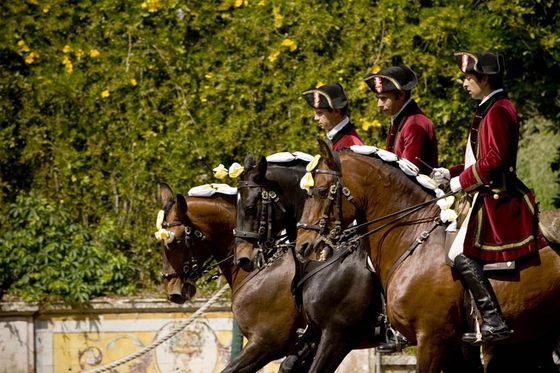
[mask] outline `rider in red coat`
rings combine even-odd
[[[538,230],[537,209],[533,194],[515,175],[519,133],[519,123],[516,111],[503,89],[504,57],[485,52],[459,52],[454,54],[460,69],[465,75],[463,86],[473,99],[482,101],[477,108],[471,125],[464,163],[448,169],[437,168],[432,176],[440,185],[449,182],[452,191],[456,192],[462,190],[474,198],[468,219],[463,224],[451,249],[449,256],[467,288],[471,291],[482,316],[481,339],[474,333],[465,333],[462,338],[466,342],[477,344],[504,339],[511,335],[492,288],[482,268],[481,262],[510,261],[546,246],[546,242]],[[464,237],[463,243],[458,237]]]
[[[408,160],[419,167],[421,173],[429,175],[433,168],[438,166],[438,148],[436,135],[431,122],[418,106],[416,102],[412,99],[410,90],[416,86],[418,82],[416,75],[408,66],[401,64],[380,70],[377,74],[369,74],[364,77],[365,82],[378,98],[378,107],[385,114],[391,117],[391,126],[386,141],[386,149],[400,157]]]
[[[326,131],[326,137],[333,145],[333,150],[335,151],[341,148],[349,147],[353,145],[364,145],[354,126],[349,120],[347,115],[348,109],[348,101],[341,84],[328,84],[316,88],[312,87],[301,93],[306,101],[314,110],[315,114],[314,118],[322,129]]]

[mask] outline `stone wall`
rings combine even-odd
[[[137,352],[166,336],[173,330],[179,327],[206,302],[199,300],[179,306],[162,299],[107,299],[93,301],[85,307],[74,307],[63,304],[40,307],[34,304],[20,303],[0,303],[0,373],[72,373],[92,371],[116,362]],[[143,355],[115,368],[112,372],[158,373],[178,372],[209,373],[219,372],[229,363],[232,337],[232,318],[229,301],[221,300],[210,307],[206,312],[169,340]],[[340,366],[336,373],[370,373],[379,371],[375,349],[352,351]],[[405,355],[398,356],[383,356],[381,363],[390,365],[378,372],[414,372],[414,356]],[[280,361],[275,361],[263,368],[260,373],[277,372]],[[395,363],[397,358],[403,361]]]

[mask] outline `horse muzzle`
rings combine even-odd
[[[182,304],[189,300],[193,298],[196,293],[196,286],[195,282],[189,279],[183,280],[177,277],[170,280],[167,286],[167,299],[172,302],[178,304]]]

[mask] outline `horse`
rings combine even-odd
[[[294,273],[294,260],[290,253],[265,269],[248,273],[233,264],[233,230],[235,226],[235,195],[216,193],[209,197],[175,196],[168,184],[160,183],[160,193],[163,204],[163,221],[161,225],[172,236],[168,243],[162,243],[162,276],[164,288],[170,301],[181,304],[190,299],[196,293],[196,280],[202,275],[203,265],[212,255],[219,264],[220,269],[232,290],[232,312],[241,332],[248,339],[247,343],[237,356],[229,363],[222,373],[254,373],[273,360],[280,359],[292,350],[298,340],[296,330],[305,326],[305,322],[294,306],[291,295],[290,286]]]
[[[306,200],[296,240],[296,254],[306,260],[325,247],[325,235],[333,226],[333,216],[338,209],[337,219],[344,225],[356,218],[358,222],[356,229],[365,240],[365,244],[386,292],[387,312],[390,322],[411,341],[417,344],[417,373],[437,373],[448,366],[443,357],[461,344],[461,337],[468,324],[464,306],[465,293],[457,275],[445,262],[445,225],[437,221],[441,211],[432,192],[421,186],[417,180],[401,171],[400,163],[383,161],[388,152],[370,156],[358,154],[349,150],[333,152],[325,141],[319,140],[321,161],[314,171],[314,185],[311,189],[312,197]],[[513,371],[517,372],[558,371],[552,360],[552,350],[560,331],[560,247],[553,244],[516,262],[516,271],[496,271],[488,275],[509,325],[515,332],[510,338],[483,347],[485,371]],[[333,207],[328,203],[331,193],[340,194],[343,190],[346,196]]]
[[[382,290],[375,274],[366,267],[367,254],[362,247],[356,247],[351,250],[340,250],[327,262],[308,262],[295,279],[303,313],[311,331],[311,335],[306,337],[318,346],[309,372],[333,373],[347,354],[354,348],[369,348],[379,346],[385,339],[384,333],[385,325],[381,323],[383,302]],[[274,243],[279,232],[286,229],[288,241],[294,242],[298,222],[308,193],[300,187],[300,180],[305,173],[308,161],[294,160],[284,163],[269,162],[263,156],[258,163],[250,152],[245,159],[243,172],[238,183],[235,262],[245,269],[252,270],[256,264],[255,258],[261,257],[260,261],[264,261],[269,251],[275,252]],[[475,371],[463,358],[459,357],[454,372]]]

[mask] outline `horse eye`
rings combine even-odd
[[[246,215],[250,215],[255,214],[256,210],[256,207],[252,205],[248,206],[246,206],[244,207],[244,211]]]
[[[326,198],[327,198],[328,194],[328,189],[318,189],[318,196],[323,199]]]

